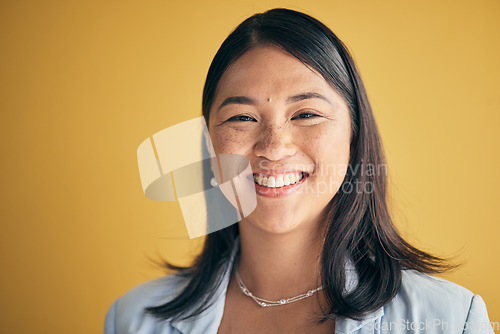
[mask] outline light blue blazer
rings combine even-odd
[[[486,333],[493,334],[484,301],[481,297],[460,286],[448,281],[411,270],[404,270],[400,290],[393,300],[360,321],[344,318],[337,318],[335,333],[371,334],[394,333],[444,333],[455,334],[462,333],[479,334]],[[216,333],[223,315],[226,292],[235,255],[234,250],[231,259],[222,272],[223,282],[216,292],[213,302],[209,308],[195,319],[173,322],[159,320],[143,312],[145,307],[160,305],[172,299],[187,283],[186,279],[174,274],[139,285],[114,302],[106,314],[104,334],[207,334]],[[351,277],[351,283],[355,281],[355,272],[348,268],[348,277]]]

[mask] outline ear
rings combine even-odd
[[[217,182],[222,183],[221,175],[220,170],[220,166],[217,155],[216,156],[215,150],[213,146],[206,122],[204,116],[202,121],[203,125],[203,135],[204,149],[207,153],[207,155],[203,154],[205,159],[210,158],[212,163],[210,164],[212,173],[214,175]]]
[[[203,116],[202,124],[203,122],[203,137],[206,150],[208,151],[209,157],[213,158],[216,157],[215,151],[213,146],[206,122],[205,118]]]

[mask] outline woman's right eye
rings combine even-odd
[[[227,122],[242,122],[257,121],[253,118],[248,116],[242,115],[237,115],[239,116],[234,116],[228,119]]]

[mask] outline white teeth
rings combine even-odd
[[[271,188],[274,188],[275,186],[275,178],[272,176],[271,175],[268,179],[267,186]]]
[[[276,180],[276,185],[274,186],[278,187],[282,187],[284,184],[283,175],[282,177],[281,175],[277,177]]]
[[[296,174],[291,174],[272,176],[264,176],[260,174],[254,175],[254,179],[257,184],[271,188],[276,188],[291,185],[289,184],[294,184],[298,182],[302,179],[302,173],[294,173]]]

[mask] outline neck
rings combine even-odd
[[[290,232],[277,234],[268,232],[258,228],[250,222],[242,221],[240,225],[240,240],[241,254],[238,266],[238,270],[243,281],[248,288],[255,296],[271,300],[291,297],[304,293],[321,285],[320,280],[320,265],[322,246],[322,231],[319,224],[311,224]]]

